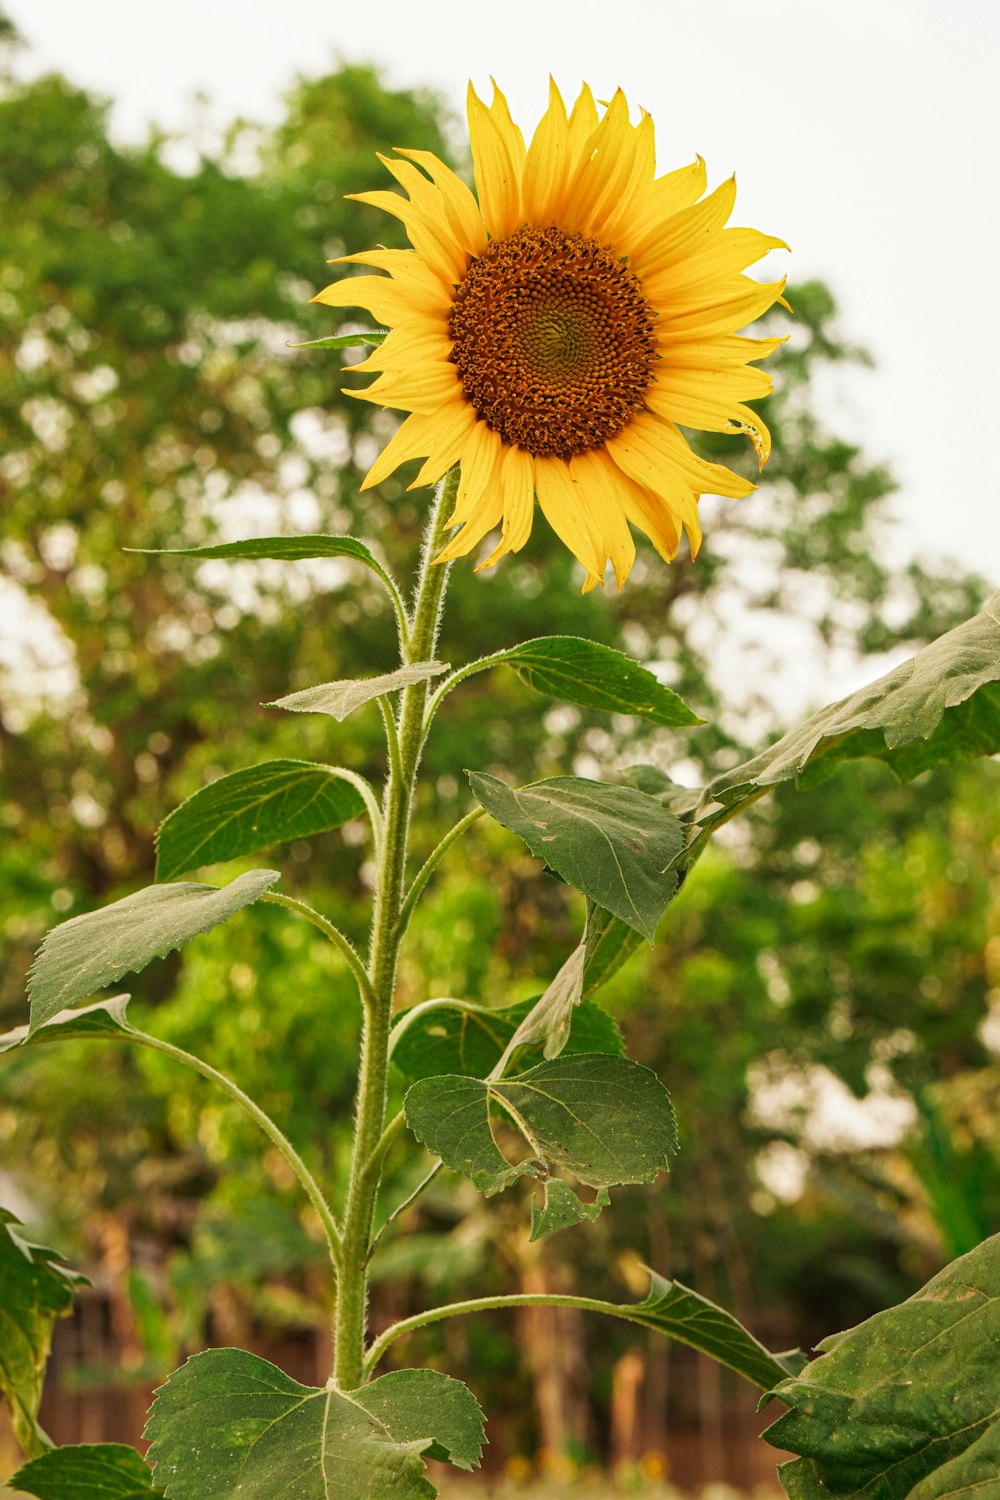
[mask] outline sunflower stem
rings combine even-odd
[[[401,932],[400,923],[411,811],[417,772],[426,736],[425,713],[429,685],[424,681],[412,684],[402,692],[398,725],[385,705],[390,761],[384,800],[384,833],[378,868],[368,972],[370,992],[365,1009],[353,1151],[347,1201],[343,1219],[341,1267],[334,1327],[334,1383],[343,1390],[357,1389],[364,1381],[368,1269],[374,1210],[382,1173],[390,1031]],[[408,661],[425,661],[433,658],[447,584],[449,565],[435,563],[455,501],[459,472],[455,467],[441,483],[426,528],[408,644]]]

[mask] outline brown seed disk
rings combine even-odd
[[[641,411],[656,359],[652,311],[633,272],[608,248],[585,236],[565,233],[554,226],[545,229],[525,228],[492,243],[471,264],[456,292],[449,320],[454,359],[466,395],[479,416],[507,442],[538,456],[565,457],[603,444]]]

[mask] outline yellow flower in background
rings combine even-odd
[[[653,123],[646,113],[634,126],[620,90],[600,114],[586,86],[569,114],[553,83],[548,109],[527,148],[499,89],[488,107],[469,89],[468,112],[477,199],[433,153],[402,149],[382,161],[405,192],[377,191],[352,195],[401,219],[413,250],[374,250],[341,258],[389,274],[350,276],[323,290],[315,300],[337,307],[365,307],[390,332],[357,370],[379,372],[372,385],[351,395],[410,413],[366,476],[365,487],[377,484],[409,458],[425,459],[414,485],[432,484],[457,463],[462,474],[451,524],[461,528],[439,556],[442,561],[468,553],[499,525],[502,537],[482,566],[523,547],[531,532],[536,501],[554,531],[587,570],[586,589],[602,581],[610,559],[620,588],[636,556],[630,525],[644,532],[668,562],[676,553],[683,527],[694,555],[701,540],[696,501],[705,492],[739,498],[754,489],[750,482],[695,455],[677,426],[747,433],[763,467],[771,443],[766,427],[744,403],[771,391],[770,377],[749,362],[768,357],[782,340],[743,338],[736,333],[781,299],[784,282],[759,284],[740,272],[784,242],[751,229],[725,227],[735,200],[733,179],[707,196],[704,162],[656,177]]]

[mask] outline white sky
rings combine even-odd
[[[549,71],[570,97],[583,77],[606,99],[617,85],[655,117],[661,169],[704,155],[713,184],[736,169],[740,189],[735,218],[787,239],[793,279],[819,274],[838,295],[845,332],[874,353],[878,369],[839,378],[827,393],[839,431],[862,438],[870,457],[888,459],[903,487],[897,503],[903,550],[953,553],[1000,583],[1000,483],[994,474],[992,433],[1000,410],[997,174],[1000,7],[994,0],[719,0],[567,0],[501,0],[497,4],[423,0],[181,0],[6,0],[7,8],[32,48],[27,67],[52,67],[115,99],[113,122],[120,137],[136,137],[153,120],[174,128],[190,123],[197,89],[211,98],[210,119],[279,117],[279,97],[296,73],[319,74],[340,59],[381,62],[393,85],[435,85],[460,111],[468,77],[482,90],[495,74],[521,124],[532,129],[543,109]],[[376,162],[362,188],[381,185]]]

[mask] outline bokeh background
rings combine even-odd
[[[218,774],[282,754],[383,770],[375,710],[335,727],[258,706],[313,682],[386,670],[394,660],[393,626],[375,589],[345,566],[196,563],[124,552],[287,531],[350,531],[370,539],[403,573],[413,565],[426,499],[396,479],[361,497],[357,485],[393,419],[342,398],[338,356],[288,346],[332,331],[331,313],[308,305],[331,256],[387,238],[386,219],[342,196],[379,183],[375,150],[416,143],[466,166],[460,112],[464,80],[495,73],[527,126],[540,114],[549,69],[570,94],[581,76],[654,111],[664,168],[704,153],[714,181],[738,169],[741,217],[793,243],[790,341],[775,359],[774,458],[750,502],[705,502],[707,547],[695,567],[642,553],[625,593],[579,596],[580,573],[539,525],[527,551],[489,576],[457,568],[442,653],[457,662],[544,632],[585,633],[650,662],[709,722],[697,732],[650,731],[536,698],[508,674],[477,678],[449,700],[431,744],[415,839],[426,850],[467,806],[466,765],[523,780],[567,770],[605,777],[645,760],[692,785],[758,747],[804,712],[873,677],[973,611],[1000,579],[1000,506],[978,434],[996,396],[988,110],[998,35],[986,6],[883,5],[715,7],[701,19],[667,6],[507,5],[493,18],[445,4],[371,11],[288,3],[78,7],[33,0],[3,17],[0,116],[0,1030],[22,1023],[30,955],[48,927],[151,881],[155,825],[182,798]],[[379,1261],[374,1323],[471,1290],[585,1289],[624,1299],[642,1292],[641,1260],[728,1305],[771,1346],[804,1345],[906,1295],[939,1266],[1000,1228],[1000,768],[993,762],[941,769],[904,788],[879,764],[855,764],[810,793],[785,790],[727,829],[666,916],[656,951],[639,953],[606,993],[631,1047],[672,1089],[684,1143],[673,1174],[653,1191],[622,1192],[599,1224],[529,1247],[526,1202],[515,1190],[486,1206],[466,1184],[441,1177]],[[249,1346],[305,1380],[326,1378],[329,1304],[317,1231],[283,1169],[225,1104],[159,1057],[67,1043],[0,1067],[0,1200],[93,1277],[93,1289],[59,1330],[44,1423],[59,1441],[137,1440],[152,1386],[205,1341]],[[397,1351],[465,1374],[492,1418],[489,1476],[512,1491],[559,1493],[609,1469],[635,1488],[774,1485],[752,1391],[684,1350],[555,1310],[431,1329]],[[343,968],[279,911],[259,909],[149,969],[132,985],[143,1024],[229,1072],[280,1120],[314,1170],[341,1180],[358,1020]],[[577,939],[579,904],[501,829],[479,825],[454,853],[415,922],[403,973],[403,1003],[445,993],[500,1004],[538,992]],[[371,883],[362,829],[353,827],[266,854],[286,884],[361,939]],[[401,1151],[386,1193],[404,1195],[423,1165]],[[702,452],[749,465],[730,441],[708,437]],[[0,1477],[17,1462],[0,1435]]]

